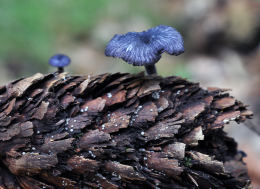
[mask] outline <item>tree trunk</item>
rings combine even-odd
[[[141,73],[136,75],[119,73],[94,76],[71,76],[66,73],[56,73],[47,75],[37,74],[28,78],[20,79],[0,88],[0,188],[24,188],[28,189],[45,188],[105,188],[110,189],[125,188],[250,188],[250,182],[245,164],[243,162],[244,153],[237,151],[237,143],[223,131],[223,126],[230,121],[242,122],[253,115],[241,102],[236,100],[227,93],[225,89],[213,88],[203,89],[197,84],[175,76],[164,78],[157,76],[145,76]]]

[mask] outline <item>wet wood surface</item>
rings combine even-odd
[[[239,123],[252,117],[252,112],[241,102],[232,97],[225,89],[213,88],[203,89],[197,84],[175,76],[164,78],[157,76],[146,76],[142,73],[134,75],[117,73],[92,76],[72,76],[66,73],[44,75],[39,73],[30,77],[17,80],[0,88],[0,188],[23,188],[28,189],[49,188],[151,188],[250,188],[250,180],[247,174],[246,166],[243,162],[243,154],[237,151],[237,143],[223,131],[223,127],[231,121]]]

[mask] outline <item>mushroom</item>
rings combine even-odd
[[[181,34],[177,30],[172,27],[163,25],[159,25],[146,31],[140,32],[129,32],[125,34],[116,34],[109,42],[106,47],[105,51],[105,55],[107,56],[120,58],[127,62],[127,63],[131,64],[135,66],[145,66],[146,71],[148,75],[154,74],[158,73],[156,71],[155,64],[160,60],[162,52],[166,52],[169,54],[174,55],[178,55],[184,52],[183,40]]]
[[[58,72],[60,73],[64,72],[64,67],[68,66],[69,65],[71,61],[69,57],[67,55],[61,54],[57,54],[53,56],[49,59],[49,63],[50,65],[58,68]]]

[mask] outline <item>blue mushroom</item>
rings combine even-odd
[[[125,34],[116,34],[109,42],[106,47],[105,51],[105,55],[113,57],[121,58],[128,63],[137,66],[145,66],[148,75],[152,74],[156,74],[156,70],[155,65],[161,58],[161,54],[165,52],[172,55],[178,55],[184,52],[184,45],[183,39],[180,33],[174,28],[169,26],[159,25],[146,31],[140,32],[129,32]]]
[[[68,66],[69,65],[71,61],[69,57],[63,54],[57,54],[53,56],[49,59],[49,63],[50,65],[58,68],[58,71],[59,73],[64,72],[64,67]]]

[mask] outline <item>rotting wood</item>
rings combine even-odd
[[[250,182],[245,165],[237,150],[237,146],[234,140],[225,135],[223,127],[231,121],[242,122],[251,117],[253,113],[245,106],[227,93],[227,89],[213,88],[203,89],[197,84],[175,76],[164,78],[157,76],[146,76],[142,73],[134,75],[117,73],[92,76],[71,76],[66,73],[44,75],[39,74],[26,78],[17,80],[0,88],[0,188],[93,188],[183,188],[250,188]]]

